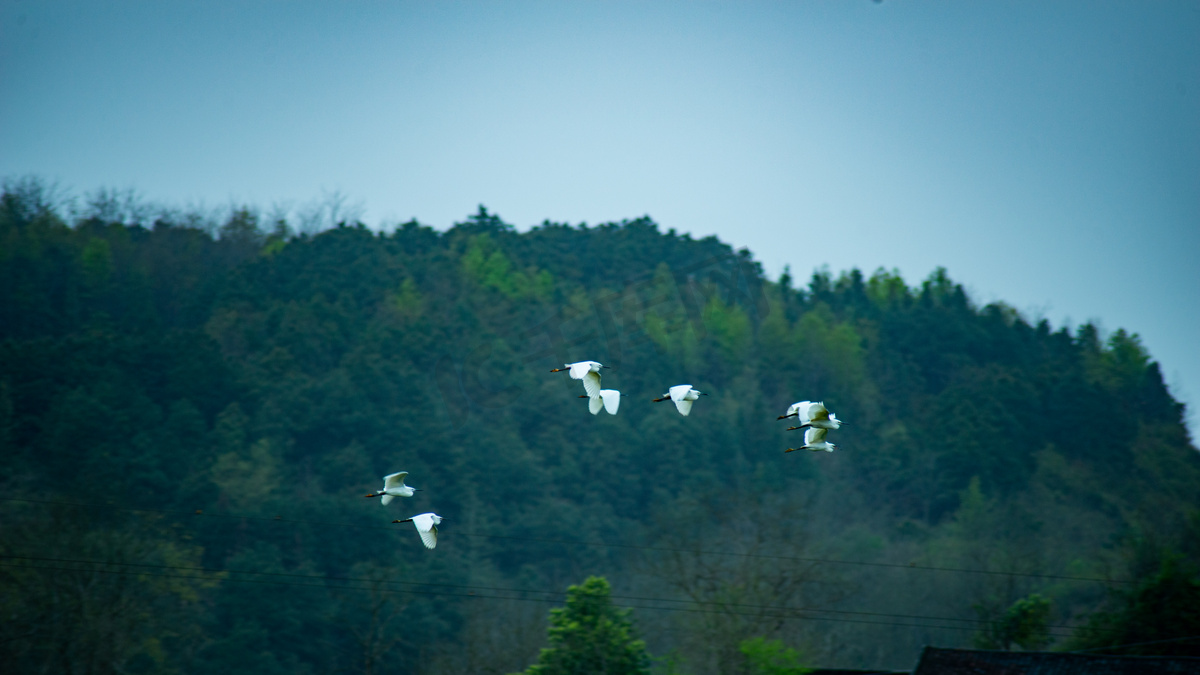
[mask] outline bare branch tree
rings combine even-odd
[[[753,495],[739,491],[721,498],[682,505],[670,510],[673,516],[659,522],[655,533],[661,550],[645,557],[642,571],[696,604],[697,612],[681,614],[674,620],[685,624],[680,652],[696,673],[743,673],[749,665],[739,648],[742,641],[754,637],[791,636],[792,643],[804,636],[793,608],[835,602],[846,593],[837,573],[814,563],[776,560],[772,556],[813,556],[805,526],[805,506],[784,495],[772,496]],[[711,551],[727,552],[735,555],[712,555]]]

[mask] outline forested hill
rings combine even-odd
[[[177,215],[137,226],[92,213],[67,220],[32,183],[8,184],[0,207],[0,563],[0,658],[32,672],[372,672],[513,672],[532,663],[544,641],[545,611],[589,574],[606,575],[655,655],[674,655],[658,667],[687,673],[740,672],[738,642],[755,636],[784,640],[820,666],[909,668],[921,645],[963,646],[989,639],[985,624],[1033,592],[1051,601],[1051,645],[1114,643],[1112,588],[1198,561],[1200,462],[1158,368],[1133,334],[1035,324],[1003,304],[977,305],[940,268],[914,287],[887,271],[766,280],[749,252],[661,230],[648,218],[590,227],[547,223],[521,234],[485,208],[444,233],[411,221],[385,233],[350,224],[303,236],[246,208],[215,224]],[[804,442],[775,418],[800,399],[822,400],[848,424],[830,435],[835,453],[782,452]],[[549,369],[588,358],[605,363],[604,385],[623,392],[619,415],[589,415],[579,383]],[[380,476],[402,469],[421,492],[385,507],[361,495],[379,488]],[[437,549],[426,551],[410,526],[389,523],[428,510],[446,517]],[[682,382],[707,393],[688,418],[651,399]]]

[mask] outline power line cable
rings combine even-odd
[[[370,591],[387,594],[399,594],[516,601],[549,604],[559,604],[560,600],[545,598],[529,598],[485,595],[477,593],[463,593],[392,589],[374,589],[357,586],[333,586],[322,584],[308,584],[286,581],[228,578],[217,579],[195,575],[160,574],[155,572],[70,568],[36,565],[0,563],[0,567],[58,572],[92,572],[100,574],[198,580],[316,588],[325,590]],[[935,625],[916,623],[904,623],[857,619],[811,616],[792,610],[787,614],[753,614],[742,612],[720,611],[703,609],[622,604],[622,609],[638,609],[700,614],[728,615],[786,620],[802,620],[876,625],[911,628],[975,631],[975,627]],[[1068,634],[1051,634],[1052,637],[1068,637]]]
[[[430,582],[414,582],[353,577],[276,572],[266,572],[202,567],[104,561],[9,555],[0,555],[0,559],[132,567],[202,572],[216,574],[242,574],[337,581],[393,584],[411,586],[432,586],[459,589],[514,593],[534,593],[547,595],[566,596],[566,591],[498,587]],[[637,601],[720,606],[773,611],[800,612],[815,612],[936,621],[952,621],[975,624],[995,625],[1001,622],[991,620],[844,610],[813,607],[787,607],[724,602],[621,595],[609,595],[615,599]],[[1047,627],[1073,630],[1072,626],[1050,625]]]
[[[786,556],[711,550],[686,549],[646,546],[631,544],[544,538],[525,536],[498,535],[451,530],[439,533],[440,537],[464,536],[469,537],[549,543],[624,549],[767,559],[794,562],[847,565],[912,570],[964,573],[994,576],[1036,578],[1063,581],[1075,581],[1114,584],[1133,584],[1135,581],[1064,575],[1012,572],[926,565],[874,562],[794,556]],[[278,515],[272,517],[248,515],[210,513],[200,509],[192,511],[119,507],[114,505],[89,505],[67,502],[0,497],[0,501],[9,501],[83,508],[106,508],[112,510],[185,516],[200,516],[221,518],[322,525],[368,529],[394,529],[387,525],[369,525],[353,523],[286,518]]]

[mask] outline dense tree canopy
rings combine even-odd
[[[515,672],[532,664],[544,642],[546,590],[602,573],[618,606],[635,606],[650,653],[676,655],[681,672],[708,673],[745,659],[739,646],[751,639],[782,640],[823,666],[908,668],[922,644],[968,645],[980,628],[1035,592],[1052,603],[1045,638],[1059,644],[1093,611],[1115,612],[1106,588],[1160,573],[1127,561],[1133,531],[1196,562],[1183,534],[1200,506],[1200,462],[1159,370],[1133,333],[1035,323],[1000,302],[980,307],[940,268],[914,287],[888,271],[816,272],[805,286],[766,279],[752,257],[717,240],[663,232],[648,218],[588,227],[547,222],[521,233],[484,208],[444,233],[411,221],[379,233],[352,222],[300,236],[244,207],[217,221],[193,214],[93,207],[69,213],[36,181],[8,182],[0,201],[0,611],[23,618],[0,626],[0,658],[27,671],[316,673],[344,668],[369,672]],[[833,454],[782,453],[796,437],[774,418],[800,399],[822,400],[847,422]],[[585,358],[612,365],[603,382],[626,395],[618,416],[590,416],[577,383],[549,369]],[[397,469],[423,492],[385,508],[360,496]],[[434,552],[389,520],[427,511],[447,516]],[[679,382],[710,393],[687,418],[648,401]],[[1094,625],[1093,635],[1125,635],[1119,624]],[[96,601],[121,610],[96,623]],[[72,625],[90,625],[86,639],[69,640]],[[1154,606],[1147,590],[1130,607]]]

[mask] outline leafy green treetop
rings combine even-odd
[[[762,637],[757,637],[740,642],[739,649],[747,659],[748,671],[754,675],[803,675],[811,670],[802,666],[799,653],[796,649],[786,647],[781,640],[768,640]]]
[[[1037,651],[1049,645],[1052,640],[1049,634],[1050,601],[1036,593],[1024,598],[1017,600],[1000,618],[989,623],[975,638],[976,646],[981,649],[1002,650],[1011,650],[1015,646],[1027,651]],[[976,606],[982,618],[990,618],[982,607]]]
[[[591,576],[582,585],[568,587],[566,607],[551,610],[549,634],[550,647],[542,650],[537,663],[527,669],[524,675],[648,674],[650,661],[644,642],[635,638],[629,610],[619,610],[611,604],[609,583],[602,577]]]

